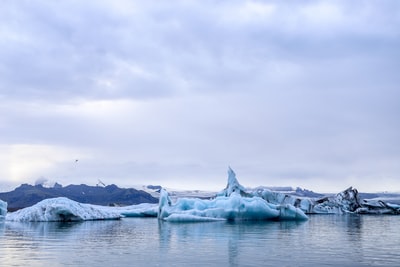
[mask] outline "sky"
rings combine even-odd
[[[0,191],[13,188],[23,183],[97,184],[99,179],[104,183],[127,187],[140,184],[150,184],[179,189],[221,190],[226,186],[228,165],[234,170],[243,186],[296,186],[319,192],[338,192],[352,186],[363,192],[400,191],[400,2],[396,0],[280,1],[233,0],[227,1],[195,0],[147,1],[123,0],[53,1],[3,0],[0,11]]]

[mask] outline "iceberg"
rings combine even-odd
[[[259,196],[271,203],[280,204],[290,204],[302,210],[306,214],[340,214],[344,213],[355,212],[360,206],[360,202],[357,190],[351,187],[339,193],[334,196],[330,197],[326,196],[322,198],[318,198],[300,197],[282,193],[278,192],[274,192],[267,189],[258,190],[251,194]]]
[[[366,200],[364,199],[360,206],[356,211],[357,213],[362,214],[385,214],[396,215],[400,215],[400,206],[399,204],[395,204],[383,201],[384,200]]]
[[[82,204],[64,197],[46,199],[32,206],[7,214],[6,219],[8,221],[33,222],[36,221],[73,221],[96,220],[107,220],[120,219],[121,217],[120,213],[111,208],[88,204]]]
[[[270,203],[278,205],[286,205],[288,204],[300,209],[306,214],[310,214],[315,213],[313,209],[315,202],[313,199],[306,197],[300,197],[287,194],[279,192],[272,191],[268,189],[258,189],[258,190],[250,192],[251,195],[260,197]]]
[[[5,217],[7,213],[7,202],[0,200],[0,220],[6,219],[5,218]]]
[[[354,187],[349,187],[349,188],[339,193],[332,197],[326,197],[321,199],[315,200],[315,204],[312,210],[313,213],[330,213],[341,214],[345,213],[368,214],[383,214],[400,215],[400,205],[387,202],[380,199],[370,200],[364,199],[360,199],[358,191]]]
[[[158,218],[165,221],[176,222],[211,221],[220,220],[307,220],[308,218],[302,210],[290,204],[276,204],[270,203],[261,197],[255,196],[250,193],[246,192],[245,188],[239,183],[233,170],[229,167],[228,172],[228,183],[225,189],[218,193],[214,199],[207,200],[195,198],[179,198],[173,203],[166,190],[161,188],[158,211]]]
[[[313,213],[321,214],[328,213],[338,214],[349,213],[357,213],[357,209],[361,208],[360,200],[357,189],[353,188],[354,187],[350,187],[345,190],[339,193],[332,197],[325,197],[320,199],[316,199],[312,210]]]
[[[123,217],[157,217],[158,213],[158,204],[147,203],[143,203],[141,204],[133,205],[120,207],[110,208],[112,207],[108,208],[111,209],[117,212]]]
[[[369,200],[365,199],[361,200],[357,189],[352,187],[347,188],[347,189],[332,196],[327,196],[319,198],[300,197],[273,191],[266,189],[261,189],[248,193],[252,195],[258,196],[271,203],[283,205],[284,204],[289,204],[302,210],[306,214],[343,214],[347,213],[366,214],[390,214],[395,215],[400,214],[400,204],[396,203],[392,203],[378,199]]]

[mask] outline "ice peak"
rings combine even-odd
[[[235,173],[229,165],[228,170],[228,180],[226,188],[219,193],[218,195],[223,196],[229,196],[233,193],[237,193],[241,195],[242,196],[247,196],[248,194],[245,189],[238,181]]]
[[[361,207],[360,202],[360,200],[357,189],[350,186],[350,187],[343,191],[337,194],[335,197],[336,202],[340,204],[344,209],[353,212],[357,210],[357,209]]]

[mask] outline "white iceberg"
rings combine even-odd
[[[121,217],[120,213],[108,207],[80,203],[63,197],[46,199],[32,206],[10,213],[6,214],[6,221],[12,221],[29,222],[36,221],[73,221],[96,220],[105,220],[120,219]]]
[[[166,190],[162,189],[160,193],[158,218],[167,221],[181,222],[186,221],[203,221],[226,220],[307,220],[308,218],[301,209],[297,208],[290,204],[277,205],[268,202],[262,198],[246,192],[244,187],[240,185],[233,170],[229,168],[228,173],[228,183],[226,188],[217,194],[216,198],[210,200],[206,200],[194,198],[180,198],[173,204]]]
[[[5,202],[1,200],[0,201],[0,220],[3,220],[5,217],[7,213],[7,202]]]

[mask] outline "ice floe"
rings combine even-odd
[[[7,214],[6,219],[8,221],[72,221],[95,220],[103,220],[120,219],[121,217],[120,213],[115,210],[108,207],[80,203],[63,197],[46,199],[32,206]]]

